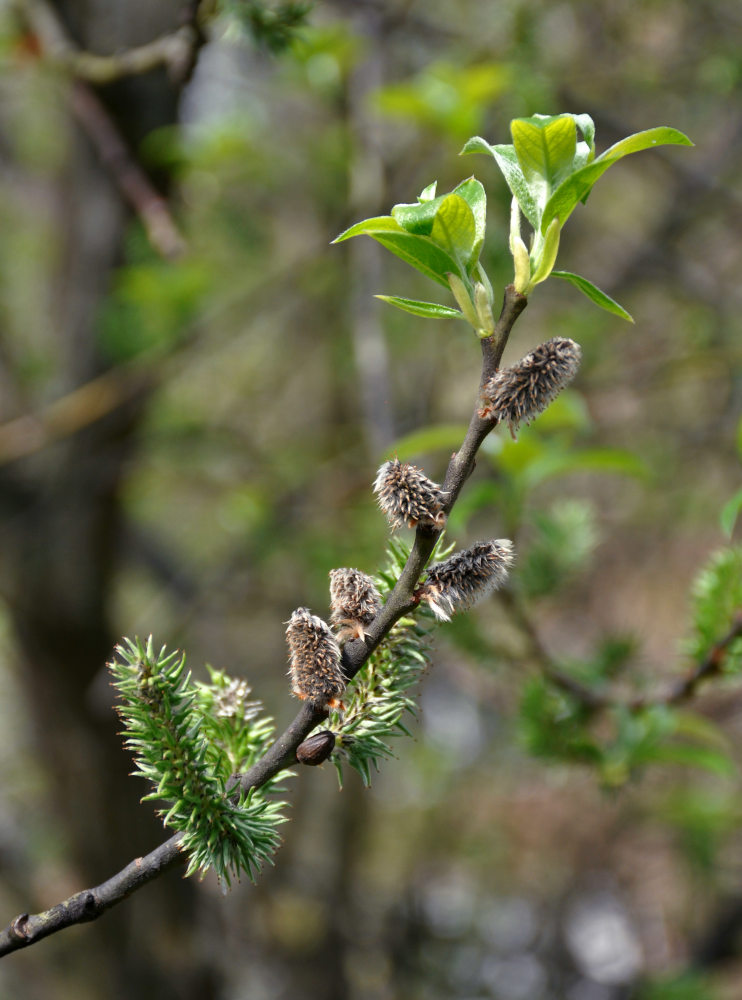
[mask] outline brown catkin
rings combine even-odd
[[[363,638],[367,627],[374,619],[381,609],[381,598],[372,579],[357,569],[348,568],[332,569],[330,575],[331,622],[338,630],[338,641]]]
[[[513,435],[521,423],[530,423],[536,415],[543,411],[565,386],[574,378],[581,360],[581,347],[569,338],[554,338],[537,347],[514,365],[500,370],[485,383],[482,392],[482,406],[479,412],[481,418],[507,422]]]
[[[466,550],[456,553],[446,560],[431,567],[420,591],[420,599],[426,601],[438,619],[448,621],[454,612],[468,608],[485,596],[504,584],[514,557],[512,543],[505,538],[486,542],[479,542]]]
[[[406,526],[414,528],[419,524],[424,524],[442,528],[445,523],[445,515],[443,509],[444,500],[446,495],[439,485],[427,478],[419,468],[409,463],[402,463],[397,459],[392,459],[381,466],[373,487],[380,507],[387,517],[392,528]]]
[[[346,684],[342,670],[340,648],[329,626],[319,617],[311,614],[307,608],[298,608],[291,615],[286,632],[289,655],[292,692],[300,699],[309,701],[321,708],[342,707],[339,698]]]

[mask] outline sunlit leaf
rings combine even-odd
[[[667,127],[658,127],[629,136],[608,149],[591,163],[573,173],[564,180],[553,193],[546,204],[540,224],[543,233],[554,218],[558,217],[562,226],[578,203],[585,200],[594,184],[608,168],[624,156],[661,145],[668,144],[692,146],[694,144],[680,131]]]
[[[445,287],[449,287],[447,274],[458,271],[458,264],[452,257],[426,237],[417,236],[401,231],[384,234],[380,232],[368,234],[392,253],[404,260],[419,271]]]
[[[561,278],[569,282],[581,291],[584,295],[601,308],[610,313],[633,323],[633,318],[622,306],[587,279],[574,273],[561,270],[555,270],[551,272],[552,276]]]
[[[421,301],[395,296],[379,295],[375,297],[411,314],[428,318],[450,318],[465,319],[462,313],[457,309],[436,303]]]

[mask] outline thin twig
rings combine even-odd
[[[67,927],[94,919],[169,868],[185,860],[178,847],[180,834],[172,837],[149,854],[134,861],[99,887],[80,892],[43,913],[18,915],[0,934],[0,956],[30,945],[41,939]],[[343,668],[349,680],[356,675],[399,618],[415,605],[413,594],[423,570],[440,535],[440,530],[418,527],[414,544],[404,568],[384,607],[369,628],[365,638],[346,644],[343,651]],[[234,775],[230,784],[230,792],[262,786],[280,771],[296,762],[296,748],[327,715],[327,711],[305,702],[294,719],[263,756],[244,774]],[[447,492],[446,513],[450,512],[464,484],[473,470],[479,446],[496,423],[493,419],[484,420],[478,416],[478,399],[463,445],[451,458],[443,486]],[[482,341],[482,384],[497,367],[514,324],[528,301],[511,286],[506,287],[501,315],[492,336]]]

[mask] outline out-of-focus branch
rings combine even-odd
[[[711,646],[705,656],[689,673],[666,688],[653,694],[629,697],[616,692],[594,690],[558,668],[543,644],[533,619],[529,616],[516,596],[511,591],[503,589],[499,598],[505,602],[513,620],[528,643],[528,656],[548,680],[589,709],[597,711],[620,706],[636,713],[650,707],[663,705],[670,706],[679,704],[692,698],[701,684],[721,673],[729,646],[742,635],[742,609],[738,610],[727,633]]]
[[[185,241],[178,229],[166,200],[159,193],[127,147],[111,117],[92,89],[78,79],[72,82],[70,98],[73,113],[88,137],[124,198],[138,215],[155,250],[165,258],[175,257],[185,249]],[[73,59],[80,55],[88,56],[77,51],[67,35],[53,8],[44,0],[18,0],[22,15],[37,38],[43,55],[55,59]],[[198,37],[195,33],[191,45],[191,58],[195,52]],[[88,57],[95,59],[108,57]]]
[[[164,258],[175,258],[185,249],[186,243],[175,222],[166,199],[155,189],[146,173],[134,158],[102,103],[90,88],[79,82],[74,82],[71,92],[71,108],[123,196],[140,218],[152,246]]]
[[[27,946],[66,927],[94,919],[183,858],[178,847],[180,836],[176,834],[142,859],[136,859],[101,886],[78,893],[47,911],[34,915],[20,914],[0,934],[0,956]],[[397,583],[381,611],[368,629],[366,637],[346,644],[343,649],[343,669],[349,680],[356,675],[398,620],[416,604],[414,592],[421,574],[442,531],[418,526],[413,548]],[[233,775],[229,791],[234,792],[262,786],[280,771],[296,762],[296,749],[317,724],[327,717],[327,711],[305,701],[295,718],[264,755],[246,773]],[[478,400],[462,447],[452,456],[443,485],[447,492],[445,511],[449,513],[474,467],[476,454],[482,442],[496,424],[495,419],[483,419],[478,416]],[[480,387],[498,365],[514,323],[528,302],[510,285],[506,289],[501,313],[493,335],[482,341],[482,372]]]
[[[0,466],[35,453],[53,442],[75,433],[105,416],[127,401],[147,389],[151,381],[141,373],[128,375],[117,369],[106,372],[76,389],[45,407],[40,413],[22,416],[0,425]]]
[[[201,35],[197,25],[198,4],[191,4],[182,25],[172,32],[139,46],[115,53],[102,55],[80,50],[72,44],[54,10],[45,0],[17,0],[20,10],[34,32],[46,57],[76,78],[95,85],[108,84],[127,76],[143,74],[163,65],[175,80],[185,79],[190,71],[196,51],[201,43]]]

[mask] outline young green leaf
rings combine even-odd
[[[540,217],[540,211],[524,175],[515,150],[512,145],[492,145],[480,137],[472,137],[465,145],[461,151],[461,155],[472,153],[487,153],[493,156],[505,179],[512,193],[517,200],[523,213],[534,228],[538,228]]]
[[[458,271],[458,264],[451,256],[426,237],[413,235],[402,231],[385,233],[368,233],[378,242],[392,253],[404,260],[419,271],[445,287],[449,287],[447,275]]]
[[[425,187],[418,197],[418,201],[421,203],[433,200],[436,195],[437,181],[434,181]]]
[[[475,246],[477,239],[476,225],[474,215],[467,202],[457,194],[450,194],[444,198],[435,216],[430,237],[436,244],[445,250],[460,263],[460,270],[467,269],[476,261]]]
[[[416,235],[430,236],[436,215],[446,196],[443,195],[432,199],[427,199],[414,204],[403,203],[395,205],[392,209],[392,215],[395,220],[404,231]]]
[[[610,313],[633,323],[633,318],[622,306],[587,279],[571,272],[559,270],[551,271],[552,276],[561,278],[569,282],[581,291],[584,295],[601,308]]]
[[[622,140],[604,152],[591,163],[577,170],[565,179],[552,194],[545,206],[540,224],[543,233],[555,217],[559,218],[562,226],[578,203],[586,199],[597,179],[612,165],[624,156],[664,144],[670,144],[691,146],[694,144],[683,133],[675,129],[663,126],[637,133]]]
[[[537,203],[538,207],[542,211],[551,193],[573,170],[573,163],[576,152],[576,125],[571,115],[546,116],[535,115],[531,117],[512,120],[511,127],[514,148],[528,186]]]
[[[483,185],[474,177],[470,177],[456,187],[452,193],[464,199],[473,213],[475,228],[475,239],[471,255],[474,260],[478,259],[485,238],[486,226],[486,195]]]
[[[381,216],[367,219],[355,224],[347,229],[332,241],[333,244],[338,243],[358,235],[368,235],[373,236],[383,233],[400,233],[404,231],[398,222],[391,216]]]
[[[414,300],[401,297],[378,294],[375,297],[411,314],[428,318],[450,318],[465,319],[462,313],[457,309],[436,303]]]

